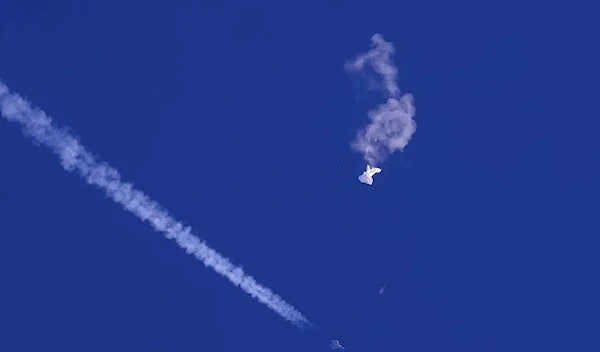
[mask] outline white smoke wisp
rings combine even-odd
[[[354,60],[346,63],[345,67],[348,72],[357,72],[369,74],[365,69],[370,68],[378,75],[382,82],[376,86],[385,93],[386,101],[368,113],[371,123],[359,131],[355,139],[351,144],[352,149],[363,154],[365,161],[373,166],[383,162],[389,155],[398,150],[403,151],[416,130],[414,98],[411,94],[402,94],[396,83],[398,70],[391,59],[395,51],[394,47],[390,42],[386,42],[380,34],[374,34],[371,39],[371,48],[368,52],[359,54]]]
[[[54,126],[51,119],[41,110],[33,107],[17,94],[11,94],[7,87],[0,81],[0,113],[6,120],[19,123],[25,135],[32,138],[35,143],[47,147],[60,157],[61,164],[65,170],[78,173],[86,182],[99,188],[110,198],[143,221],[147,221],[156,231],[161,232],[168,238],[173,240],[189,254],[193,255],[199,260],[222,276],[290,322],[299,327],[308,326],[312,324],[297,310],[269,289],[256,282],[254,278],[248,275],[239,267],[234,266],[229,260],[192,234],[191,229],[171,217],[161,206],[131,184],[122,181],[119,171],[105,163],[99,161],[74,137],[64,130]]]

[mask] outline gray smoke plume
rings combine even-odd
[[[368,112],[371,123],[359,131],[355,139],[351,144],[352,149],[363,154],[365,161],[372,166],[382,163],[389,155],[398,150],[403,151],[416,130],[414,98],[410,93],[402,95],[396,81],[398,70],[391,58],[395,51],[394,47],[390,42],[386,42],[380,34],[374,34],[371,39],[371,48],[368,52],[359,54],[354,60],[346,63],[345,67],[348,72],[357,72],[365,74],[370,78],[376,78],[374,86],[385,93],[386,102]],[[371,74],[367,69],[371,69],[376,75]]]

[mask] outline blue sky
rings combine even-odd
[[[597,350],[589,339],[597,330],[598,207],[600,164],[598,101],[600,70],[594,9],[547,5],[491,6],[478,3],[323,2],[153,1],[126,0],[97,2],[24,0],[3,5],[0,18],[0,80],[68,128],[92,151],[218,250],[302,312],[316,325],[311,329],[296,329],[77,177],[64,171],[54,154],[23,137],[18,125],[0,119],[0,156],[3,167],[0,199],[3,227],[0,238],[2,351],[281,351],[327,351],[330,339],[339,339],[349,351],[466,351]],[[390,155],[372,188],[357,182],[365,161],[349,147],[358,130],[368,123],[367,112],[382,102],[381,96],[344,71],[343,62],[368,49],[370,37],[377,32],[395,45],[399,89],[415,95],[417,131],[404,152]]]

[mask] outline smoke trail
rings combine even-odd
[[[345,67],[347,71],[368,74],[365,69],[370,67],[381,79],[382,83],[375,83],[375,87],[384,91],[387,101],[368,113],[371,123],[359,131],[356,138],[351,144],[352,149],[363,154],[365,160],[373,166],[384,161],[389,155],[397,150],[403,151],[416,130],[416,124],[413,118],[415,114],[414,100],[411,94],[402,95],[396,83],[397,69],[393,63],[391,57],[394,52],[393,44],[385,41],[380,34],[374,34],[371,39],[371,48],[368,52],[359,54],[354,60],[346,63]]]
[[[77,139],[64,130],[53,126],[52,121],[42,110],[31,107],[29,103],[16,94],[11,94],[6,86],[0,81],[0,113],[8,121],[20,123],[25,135],[32,138],[35,143],[46,146],[59,156],[64,169],[71,172],[75,171],[90,184],[102,189],[109,197],[142,220],[147,222],[157,231],[164,233],[167,238],[174,239],[181,248],[195,257],[253,297],[298,327],[310,325],[309,321],[297,310],[269,289],[259,284],[239,267],[234,266],[230,261],[193,235],[190,226],[186,227],[174,219],[157,203],[153,201],[142,192],[134,188],[132,184],[122,181],[119,172],[105,163],[98,162],[91,153],[82,146]]]

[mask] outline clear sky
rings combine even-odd
[[[73,174],[64,171],[54,154],[24,138],[18,125],[0,118],[0,207],[1,351],[328,351],[330,339],[339,339],[348,351],[598,351],[590,338],[597,334],[598,221],[600,55],[596,9],[550,3],[526,5],[445,2],[359,1],[256,2],[244,1],[57,1],[23,0],[4,3],[0,10],[0,79],[78,137],[99,159],[107,162],[216,249],[298,309],[315,324],[311,329],[298,329],[212,271]],[[362,156],[349,147],[358,130],[369,122],[367,112],[383,102],[380,95],[344,70],[344,62],[367,50],[374,33],[380,33],[395,46],[399,89],[415,96],[417,131],[404,151],[389,156],[371,187],[356,179],[366,166]]]

